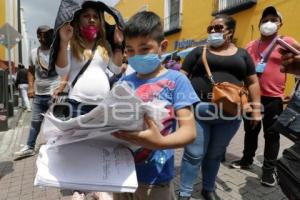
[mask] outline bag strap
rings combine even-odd
[[[269,57],[273,51],[276,46],[277,37],[278,38],[283,38],[282,36],[278,37],[280,36],[276,36],[265,50],[260,54],[262,58],[262,60],[265,64],[268,61]]]
[[[210,68],[208,64],[206,54],[207,50],[207,46],[206,45],[203,47],[202,56],[202,61],[204,65],[206,72],[210,81],[214,86],[215,82],[213,78],[213,76],[211,72]]]
[[[298,80],[295,87],[295,91],[297,91],[299,89],[300,85],[300,80]]]
[[[48,71],[48,65],[47,67],[42,64],[40,60],[40,47],[38,47],[37,50],[37,63],[42,70]]]
[[[73,81],[71,85],[72,85],[72,88],[74,88],[74,86],[78,80],[81,75],[85,72],[92,60],[94,56],[96,47],[97,45],[95,44],[94,48],[93,46],[92,54],[90,58],[84,65],[77,75]]]

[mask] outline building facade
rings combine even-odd
[[[0,27],[1,27],[6,23],[8,23],[17,30],[18,30],[19,24],[19,7],[18,3],[20,3],[20,0],[0,0],[0,10],[1,8],[0,17]],[[19,52],[19,45],[15,45],[13,49],[11,51],[12,57],[11,57],[13,62],[16,63],[24,59],[19,59],[20,52],[25,51],[24,48],[26,49],[28,46],[26,43],[26,32],[24,38],[24,33],[23,31],[25,27],[25,23],[24,25],[20,24],[20,29],[22,26],[22,34],[23,38],[21,41],[22,45],[22,51]],[[0,59],[3,60],[8,60],[8,53],[6,49],[3,45],[0,45]],[[28,55],[28,54],[25,55],[21,57],[29,56]],[[20,16],[20,20],[21,18],[23,16]]]
[[[236,32],[234,38],[235,43],[240,47],[245,47],[247,43],[254,39],[259,38],[260,34],[258,24],[262,13],[265,7],[270,6],[276,7],[283,17],[283,25],[280,30],[280,34],[291,36],[300,42],[300,31],[299,24],[295,22],[300,16],[300,1],[298,0],[214,0],[137,0],[120,0],[118,4],[115,6],[122,14],[126,21],[131,16],[137,12],[144,10],[152,11],[156,13],[163,19],[164,23],[165,34],[169,42],[168,51],[180,50],[203,43],[206,39],[207,35],[206,29],[215,14],[222,13],[229,14],[235,18],[237,22]],[[289,93],[294,85],[294,78],[289,75],[287,89],[286,93]]]
[[[6,7],[6,1],[4,0],[0,0],[0,10],[1,8],[0,17],[0,25],[1,27],[4,23],[5,25],[6,15],[6,11],[5,13]],[[6,54],[5,51],[5,47],[1,45],[0,46],[0,59],[4,59]]]

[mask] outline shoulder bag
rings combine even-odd
[[[300,83],[298,80],[296,87],[295,86],[295,91],[285,110],[278,116],[277,121],[273,124],[272,129],[277,131],[293,141],[299,141],[300,139],[300,91],[298,91]]]
[[[217,83],[214,80],[207,61],[206,54],[207,48],[208,47],[204,46],[202,54],[202,61],[205,67],[206,72],[210,81],[213,86],[212,93],[212,102],[216,104],[220,109],[224,111],[224,113],[228,114],[232,116],[237,116],[241,115],[243,111],[247,112],[251,112],[251,108],[248,103],[248,91],[244,86],[240,86],[232,83],[227,82],[223,82]]]
[[[283,151],[282,156],[277,162],[277,168],[279,183],[283,193],[290,199],[293,200],[300,199],[300,167],[300,141],[298,141],[292,146],[288,148]]]

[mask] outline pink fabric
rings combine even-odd
[[[264,71],[259,77],[259,81],[261,89],[261,96],[274,97],[282,97],[284,96],[284,92],[286,79],[286,74],[281,72],[280,71],[281,59],[281,55],[279,52],[280,46],[276,45],[268,59],[266,67]],[[251,56],[256,66],[258,64],[261,59],[261,58],[260,54],[265,50],[272,41],[272,40],[265,41],[261,42],[258,42],[261,40],[257,40],[250,42],[246,47],[246,48],[248,52]],[[293,38],[289,37],[283,37],[283,40],[290,44],[296,43],[296,42]]]

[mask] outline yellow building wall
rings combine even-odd
[[[260,38],[260,34],[258,25],[261,15],[265,7],[269,6],[273,6],[283,15],[283,25],[280,30],[280,34],[291,36],[300,42],[300,26],[298,22],[300,17],[300,0],[258,0],[256,5],[248,9],[239,12],[232,15],[237,21],[235,36],[237,46],[241,47],[245,47],[247,43],[254,39]],[[206,28],[212,19],[213,4],[213,0],[182,0],[182,17],[181,26],[182,30],[180,32],[167,36],[169,43],[168,51],[173,51],[175,48],[175,41],[188,40],[193,40],[198,41],[207,38]],[[123,17],[127,20],[134,14],[141,9],[144,5],[148,5],[148,10],[156,12],[162,19],[164,16],[164,0],[121,0],[115,7],[122,13]],[[289,75],[288,78],[288,83],[286,89],[286,94],[289,94],[294,86],[294,77]]]
[[[116,6],[114,7],[116,8],[121,12],[123,16],[126,21],[133,15],[137,12],[140,11],[146,7],[148,11],[152,11],[156,13],[160,16],[163,17],[164,15],[164,1],[162,0],[156,1],[158,0],[120,0]]]
[[[209,23],[212,17],[207,11],[212,9],[212,2],[205,0],[183,0],[182,4],[182,29],[180,32],[167,36],[169,43],[168,51],[174,50],[174,45],[176,40],[193,39],[198,40],[206,37],[206,27]],[[164,0],[120,0],[118,4],[114,7],[121,12],[125,20],[127,20],[133,15],[146,5],[148,7],[147,11],[152,11],[159,15],[163,20],[164,16]],[[201,10],[205,11],[204,17],[201,15],[203,14]]]
[[[5,15],[6,15],[5,9],[6,7],[5,0],[0,0],[0,27],[4,25],[5,23],[5,17],[6,19]],[[4,59],[5,57],[5,47],[1,45],[0,46],[0,59]]]
[[[237,38],[237,46],[245,47],[248,42],[252,40],[260,37],[260,34],[258,24],[262,13],[265,7],[269,6],[273,6],[282,14],[283,18],[283,25],[278,33],[285,36],[290,36],[300,42],[300,26],[297,19],[299,19],[300,15],[299,10],[300,12],[300,0],[288,0],[290,1],[282,0],[258,0],[258,2],[255,6],[251,8],[237,13],[232,15],[237,21],[237,27],[235,35],[235,38]],[[286,91],[286,95],[290,94],[294,86],[294,76],[288,75]]]

